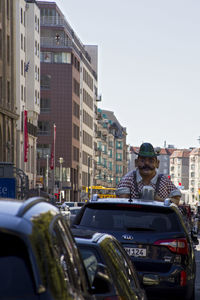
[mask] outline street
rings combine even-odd
[[[197,246],[196,247],[195,255],[196,257],[196,283],[195,296],[195,300],[196,300],[200,299],[200,236],[199,237],[199,245]]]

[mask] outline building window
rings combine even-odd
[[[10,83],[11,82],[7,81],[7,102],[10,103]]]
[[[93,109],[93,99],[84,88],[83,91],[83,101],[92,111]]]
[[[90,136],[87,132],[83,131],[83,144],[84,144],[89,147],[92,148],[92,139],[93,141],[91,134]]]
[[[21,74],[23,77],[24,69],[24,63],[22,59],[21,61]]]
[[[38,26],[37,28],[38,25],[37,20],[37,15],[35,15],[35,30],[38,30]]]
[[[111,147],[113,147],[113,141],[111,140],[108,141],[108,146]]]
[[[46,136],[51,134],[51,129],[50,122],[46,121],[38,121],[38,135],[44,135]]]
[[[73,137],[78,140],[79,140],[79,131],[80,129],[78,128],[80,127],[75,124],[73,124]]]
[[[21,8],[20,12],[21,24],[23,24],[23,9]]]
[[[7,34],[7,62],[9,65],[10,61],[10,38]]]
[[[52,53],[50,52],[41,52],[40,59],[41,57],[41,62],[50,63],[52,62]]]
[[[77,162],[79,162],[79,149],[78,148],[73,146],[73,160]]]
[[[122,173],[122,165],[116,165],[116,173]]]
[[[48,98],[41,98],[40,101],[40,109],[41,113],[47,113],[51,111],[51,100]]]
[[[10,0],[7,0],[7,18],[10,19]]]
[[[24,99],[23,95],[24,89],[22,84],[21,87],[21,98],[22,102]]]
[[[87,125],[89,128],[93,129],[93,119],[84,109],[83,112],[83,123]]]
[[[122,149],[122,141],[117,141],[116,144],[116,149]]]
[[[26,50],[26,38],[24,36],[24,53]]]
[[[23,34],[21,34],[21,50],[23,50]]]
[[[38,79],[37,66],[35,66],[35,80],[37,80]]]
[[[193,172],[191,172],[191,178],[194,178],[195,177],[195,173]]]
[[[51,83],[51,75],[44,74],[46,75],[41,75],[41,89],[50,89],[51,85],[50,87]]]
[[[103,167],[107,168],[107,161],[104,157]]]
[[[93,91],[93,79],[92,78],[86,70],[87,69],[83,68],[83,81],[87,84],[89,88]]]
[[[116,153],[116,160],[118,161],[122,161],[122,153]]]
[[[37,55],[37,41],[35,41],[35,55]]]
[[[24,103],[26,100],[26,87],[24,87]]]
[[[79,97],[80,95],[80,85],[76,80],[75,78],[73,81],[74,85],[74,89],[73,89],[75,94]]]
[[[62,63],[71,64],[71,53],[63,52],[59,52],[61,53],[54,53],[54,63]]]
[[[97,145],[97,149],[100,150],[102,150],[102,142],[100,141],[98,141]]]
[[[38,144],[37,147],[37,152],[39,153],[39,157],[42,158],[46,158],[46,157],[48,154],[50,158],[51,148],[50,144]]]
[[[80,116],[80,108],[79,104],[77,104],[74,100],[73,105],[73,112],[74,116],[76,116],[79,120]]]

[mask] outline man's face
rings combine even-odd
[[[146,157],[138,156],[138,158],[136,160],[136,165],[138,168],[141,176],[151,176],[155,175],[155,169],[159,167],[159,160],[158,162],[157,157]]]

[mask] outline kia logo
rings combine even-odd
[[[122,237],[123,239],[128,240],[133,240],[133,236],[128,234],[124,234]]]

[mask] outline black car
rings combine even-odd
[[[100,289],[100,293],[96,295],[97,299],[115,299],[138,300],[145,300],[146,296],[144,290],[140,286],[137,276],[136,270],[135,270],[131,260],[119,242],[112,236],[107,234],[101,233],[95,233],[94,231],[77,229],[71,229],[74,236],[80,252],[81,253],[91,286],[92,287],[95,279],[95,275],[99,264],[107,267],[107,274],[110,280],[109,289],[108,293],[101,293],[101,286]]]
[[[73,237],[70,230],[59,211],[55,206],[50,204],[40,197],[35,197],[24,201],[5,199],[0,199],[0,241],[1,245],[0,250],[0,299],[5,300],[62,300],[75,299],[79,300],[90,299],[95,299],[94,293],[90,287],[83,263]],[[99,285],[97,277],[96,279],[97,286]],[[105,281],[101,278],[100,283]]]
[[[114,198],[110,199],[104,199],[88,203],[83,207],[73,223],[73,227],[85,229],[90,229],[111,234],[115,236],[121,243],[133,261],[138,273],[140,281],[144,286],[148,296],[156,296],[160,299],[168,298],[172,296],[179,297],[183,300],[190,300],[194,299],[196,269],[194,252],[192,244],[191,236],[187,229],[182,215],[177,206],[167,199],[163,202],[152,201],[137,199],[125,199]]]

